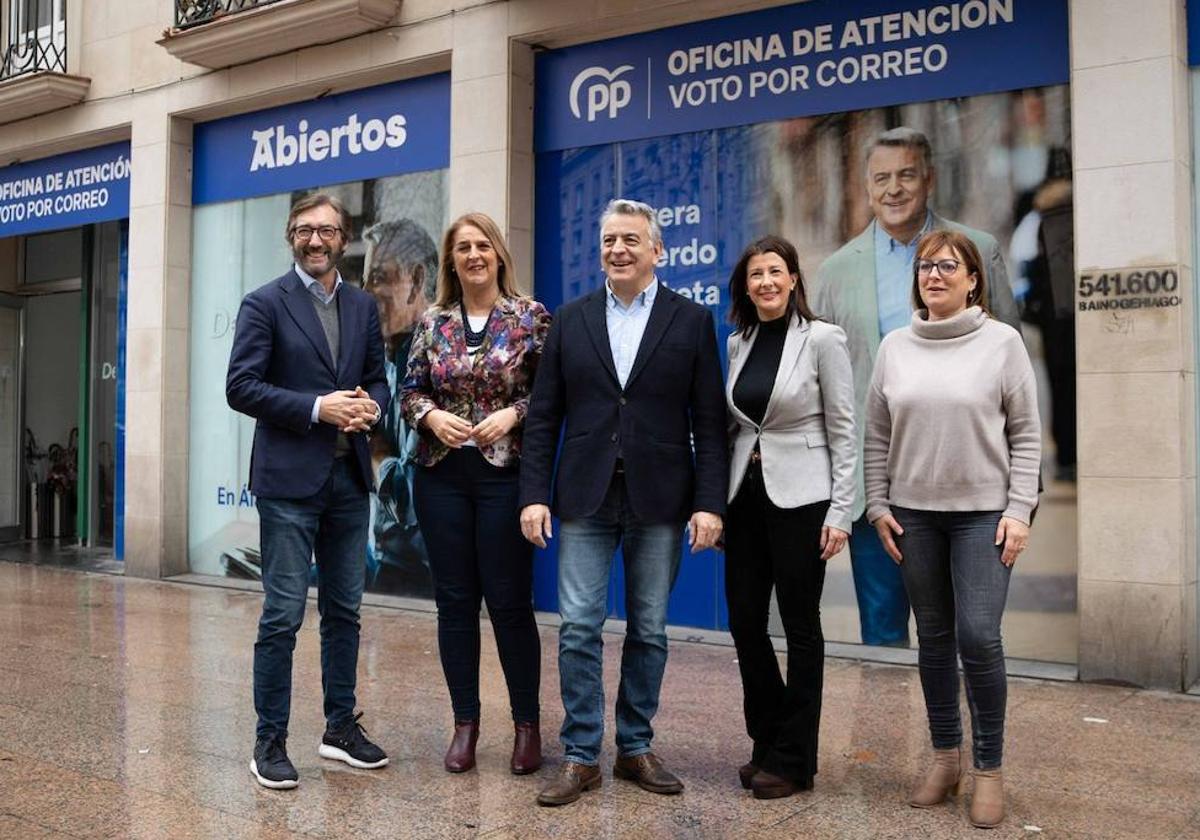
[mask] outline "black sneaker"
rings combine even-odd
[[[388,764],[388,758],[385,752],[367,738],[365,730],[358,722],[362,716],[361,712],[341,728],[336,730],[326,730],[318,751],[320,756],[324,758],[338,760],[360,769],[373,769],[380,768]]]
[[[298,773],[286,754],[286,736],[279,734],[268,736],[262,736],[257,739],[254,751],[254,756],[250,764],[251,771],[260,785],[273,789],[290,789],[298,786]]]

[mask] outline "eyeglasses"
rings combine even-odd
[[[292,232],[293,238],[303,241],[309,241],[314,231],[319,235],[320,239],[327,242],[332,240],[338,235],[342,233],[342,228],[335,226],[331,226],[327,225],[314,228],[309,225],[293,227]]]
[[[928,276],[936,268],[940,276],[944,277],[953,275],[963,263],[954,259],[945,259],[937,261],[918,260],[916,266],[918,274],[924,276]]]

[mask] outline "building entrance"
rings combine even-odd
[[[121,441],[124,328],[123,307],[128,223],[115,221],[23,237],[15,242],[16,281],[12,292],[0,295],[0,541],[35,540],[112,548],[120,558]]]

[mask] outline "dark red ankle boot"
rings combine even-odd
[[[475,754],[479,733],[479,720],[460,721],[456,720],[454,726],[454,735],[445,755],[444,766],[447,771],[455,773],[465,772],[475,767],[476,762]]]
[[[540,730],[538,722],[516,722],[515,727],[515,734],[510,767],[512,774],[523,775],[535,772],[541,767],[543,760],[541,746]]]

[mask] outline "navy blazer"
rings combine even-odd
[[[250,489],[263,498],[299,499],[319,492],[332,470],[337,429],[328,423],[310,423],[315,397],[337,390],[351,390],[361,385],[386,415],[389,397],[384,361],[384,345],[375,301],[369,294],[344,282],[338,290],[340,344],[336,371],[313,298],[294,269],[245,296],[239,310],[227,376],[226,391],[228,406],[257,420],[250,466]],[[365,487],[375,489],[366,435],[357,432],[349,436]]]
[[[728,478],[728,453],[724,394],[712,312],[663,286],[659,288],[625,388],[619,385],[607,332],[605,287],[561,307],[556,313],[543,351],[525,424],[520,481],[520,505],[551,504],[559,518],[572,519],[592,515],[600,508],[613,476],[619,450],[623,458],[629,503],[636,518],[647,523],[683,523],[697,510],[724,515]],[[554,466],[561,431],[562,449]]]

